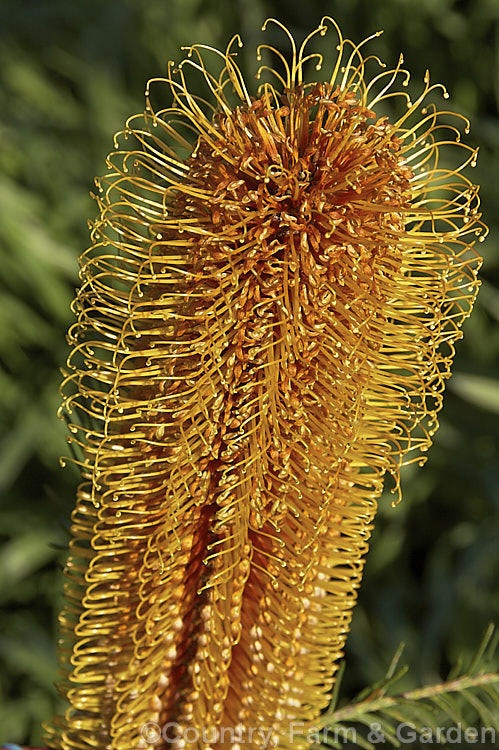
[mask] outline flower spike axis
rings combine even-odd
[[[256,55],[274,54],[277,68],[260,65],[255,95],[236,64],[235,36],[224,53],[196,44],[176,68],[171,63],[167,78],[148,82],[145,112],[129,119],[108,159],[109,173],[97,181],[99,215],[92,228],[92,245],[81,257],[81,287],[73,306],[78,319],[68,333],[72,347],[63,384],[64,407],[82,478],[74,511],[60,643],[61,691],[71,707],[47,729],[47,745],[54,749],[167,747],[172,743],[161,734],[152,741],[142,730],[147,724],[176,727],[175,747],[183,748],[185,727],[198,730],[197,748],[237,747],[250,727],[270,729],[273,746],[302,748],[328,702],[356,599],[371,528],[386,472],[397,480],[401,464],[420,460],[431,443],[461,324],[470,313],[478,285],[479,256],[472,245],[484,236],[477,189],[462,172],[476,161],[476,151],[460,142],[460,129],[446,121],[456,116],[423,103],[436,88],[425,75],[423,92],[412,104],[406,92],[391,89],[409,80],[401,62],[368,82],[363,47],[344,39],[335,21],[326,17],[299,48],[283,25],[291,46],[290,60],[279,50],[261,44]],[[307,46],[331,24],[338,34],[337,56],[329,80],[305,82],[309,63],[320,72],[324,59]],[[374,109],[391,97],[402,97],[408,106],[394,123]],[[151,91],[167,85],[172,106],[155,108]],[[441,152],[451,147],[464,157],[453,170],[442,164]],[[207,90],[206,100],[189,91],[189,76],[199,75]],[[290,738],[289,725],[303,721],[303,738]],[[263,746],[263,735],[253,734],[251,747]],[[221,729],[233,729],[232,741],[222,738]]]

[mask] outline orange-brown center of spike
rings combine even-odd
[[[197,475],[185,464],[189,495],[196,506],[188,516],[183,543],[189,547],[188,562],[178,578],[179,631],[167,689],[160,698],[162,719],[216,724],[251,721],[251,692],[260,679],[260,659],[275,669],[274,684],[300,683],[303,659],[321,660],[319,646],[306,646],[295,640],[320,616],[330,562],[338,556],[332,547],[321,554],[321,533],[330,541],[341,536],[345,484],[349,469],[341,459],[350,428],[338,436],[337,450],[326,449],[325,429],[334,429],[340,414],[345,425],[369,374],[360,369],[365,354],[356,353],[354,320],[368,320],[373,297],[380,300],[380,270],[401,264],[398,241],[410,195],[411,172],[400,164],[400,145],[387,121],[360,104],[353,95],[323,84],[307,91],[295,89],[276,108],[265,94],[249,107],[216,116],[210,142],[200,139],[187,163],[190,169],[170,208],[188,256],[182,306],[174,336],[176,355],[171,360],[162,392],[171,400],[178,394],[177,428],[171,424],[172,435],[193,435]],[[333,314],[344,332],[352,372],[358,372],[355,387],[339,387],[334,396],[335,414],[324,405],[330,396],[321,390],[321,348],[328,345],[326,329]],[[204,395],[202,412],[208,421],[202,431],[189,408],[182,410],[186,382],[205,388],[199,379],[202,371],[217,379],[214,396]],[[310,703],[315,706],[327,688],[327,680],[310,690]],[[153,229],[166,245],[179,235],[158,225]],[[315,611],[307,614],[299,599],[315,595]],[[327,484],[326,497],[334,499],[335,511],[320,508]],[[279,606],[283,629],[278,637],[273,631]],[[341,647],[345,625],[339,624],[336,649]],[[281,589],[280,605],[273,602],[273,586]],[[359,315],[346,313],[351,300],[355,300]],[[336,475],[327,476],[329,468],[338,457]],[[293,697],[283,716],[294,716]],[[341,299],[333,310],[335,290],[341,290]],[[285,567],[286,586],[278,582]],[[274,709],[268,701],[269,721]]]

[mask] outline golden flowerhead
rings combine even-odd
[[[467,121],[431,103],[444,89],[425,77],[422,94],[412,103],[404,88],[409,78],[400,61],[394,70],[379,69],[370,81],[365,70],[380,60],[363,57],[363,46],[343,39],[335,22],[326,17],[299,49],[286,29],[291,55],[262,44],[257,53],[262,62],[254,89],[248,88],[236,63],[237,36],[223,53],[200,46],[189,47],[186,59],[147,87],[145,113],[129,120],[108,160],[109,174],[97,181],[99,214],[92,231],[92,245],[81,257],[81,286],[74,304],[77,321],[68,334],[73,347],[62,392],[83,479],[74,511],[61,634],[62,691],[71,707],[47,729],[48,746],[62,750],[156,748],[185,747],[184,728],[199,732],[191,747],[309,747],[306,735],[328,703],[361,578],[368,537],[386,471],[397,479],[401,463],[418,460],[430,444],[461,325],[474,303],[480,259],[472,244],[483,237],[477,189],[462,172],[475,162],[477,152],[460,142],[460,123],[468,131]],[[327,67],[320,54],[308,52],[313,38],[332,28],[339,38],[336,59],[321,82],[306,77]],[[385,117],[387,99],[403,104],[397,117]],[[198,75],[206,94],[191,93],[187,82]],[[152,104],[166,87],[171,99],[167,109]],[[303,738],[290,737],[290,723],[303,721]]]

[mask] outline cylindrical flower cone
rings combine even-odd
[[[47,729],[47,745],[62,750],[185,747],[189,729],[192,748],[256,747],[306,748],[329,700],[359,587],[371,528],[386,471],[396,479],[402,462],[420,461],[431,442],[460,329],[474,302],[480,260],[472,245],[482,233],[477,188],[461,171],[476,160],[476,151],[460,143],[459,126],[467,121],[437,109],[431,100],[445,91],[425,78],[422,94],[412,103],[404,90],[408,77],[400,64],[368,80],[362,47],[345,40],[327,17],[298,50],[289,34],[290,56],[263,45],[259,87],[247,85],[236,63],[237,37],[223,53],[196,45],[183,62],[147,86],[145,114],[130,118],[108,162],[108,174],[97,181],[99,214],[92,231],[92,245],[81,257],[81,287],[73,307],[78,318],[69,335],[73,350],[67,364],[63,405],[83,478],[74,512],[61,635],[62,692],[71,707]],[[332,25],[339,37],[337,57],[329,68],[309,46]],[[392,122],[383,114],[385,101],[399,96],[404,110]],[[205,86],[204,98],[188,90],[192,75]],[[454,165],[441,159],[454,149]]]

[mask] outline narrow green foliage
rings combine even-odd
[[[339,674],[330,708],[323,717],[324,727],[321,738],[321,748],[345,748],[344,740],[355,737],[354,746],[372,750],[381,742],[396,747],[401,747],[407,740],[407,733],[403,737],[399,730],[402,724],[409,728],[412,735],[429,736],[430,731],[436,738],[443,727],[458,727],[462,729],[483,727],[491,730],[491,734],[499,731],[499,675],[496,656],[499,634],[490,624],[469,667],[464,670],[459,666],[452,669],[447,679],[443,682],[397,694],[392,688],[408,670],[406,666],[398,666],[404,645],[399,646],[384,678],[364,691],[352,702],[338,708],[339,685],[343,670]]]

